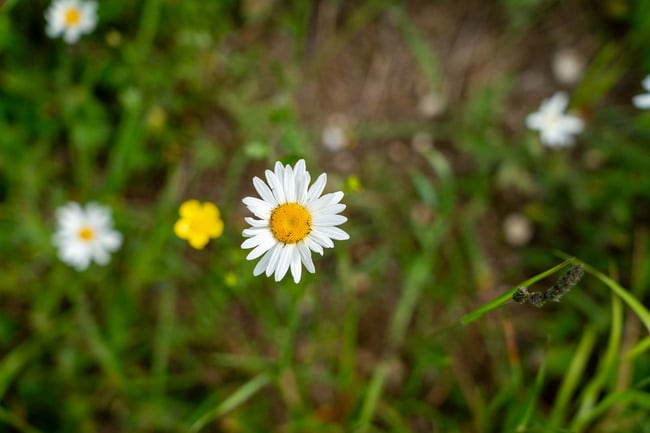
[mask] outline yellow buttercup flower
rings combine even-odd
[[[222,235],[223,231],[223,222],[220,217],[220,213],[218,207],[210,202],[204,202],[202,205],[198,200],[192,199],[183,203],[178,210],[181,217],[174,225],[174,233],[180,238],[188,241],[191,246],[196,249],[203,249],[211,238],[216,238]]]

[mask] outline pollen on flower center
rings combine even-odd
[[[81,16],[80,12],[78,9],[74,8],[69,8],[71,9],[66,10],[64,17],[64,21],[67,26],[73,26],[78,24],[80,20]]]
[[[285,244],[293,244],[301,241],[307,237],[311,230],[312,226],[312,221],[311,214],[302,206],[296,203],[285,203],[274,209],[271,215],[270,222],[270,226],[272,233],[276,239]]]
[[[94,230],[86,226],[85,226],[80,229],[80,230],[78,234],[79,238],[84,241],[87,242],[91,241],[95,236],[95,234]]]

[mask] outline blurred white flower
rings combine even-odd
[[[302,264],[311,273],[316,272],[311,256],[312,251],[323,254],[323,248],[330,248],[334,246],[332,240],[348,240],[350,235],[336,226],[348,221],[346,217],[338,214],[344,210],[346,206],[339,203],[343,196],[343,192],[330,193],[321,196],[327,180],[327,175],[322,173],[310,188],[310,175],[306,170],[305,161],[300,159],[293,168],[289,165],[283,166],[279,161],[275,165],[274,171],[266,170],[266,183],[257,177],[253,178],[254,187],[261,198],[251,197],[244,198],[243,202],[258,219],[248,217],[244,219],[251,227],[244,230],[243,235],[246,239],[240,246],[244,249],[254,248],[247,256],[247,261],[262,257],[252,272],[256,276],[265,272],[267,277],[275,273],[275,281],[282,280],[290,268],[294,280],[297,284],[301,280]]]
[[[529,114],[526,118],[526,124],[528,128],[540,131],[541,141],[548,147],[554,148],[559,147],[567,147],[573,145],[574,141],[573,135],[580,134],[584,128],[583,120],[573,115],[563,114],[568,104],[568,96],[563,92],[557,92],[549,99],[543,101],[538,111]]]
[[[58,256],[62,261],[80,271],[85,270],[93,261],[100,265],[106,265],[110,260],[110,253],[117,251],[122,243],[122,234],[112,229],[113,225],[110,208],[91,202],[84,207],[75,202],[69,202],[56,210],[57,229],[53,237],[53,243],[58,249]]]
[[[421,96],[418,103],[418,111],[423,117],[430,118],[434,118],[441,115],[445,110],[447,105],[444,97],[440,93],[430,92]]]
[[[45,18],[47,22],[46,34],[52,38],[62,36],[65,42],[69,44],[76,43],[82,34],[86,34],[93,31],[97,22],[97,3],[93,1],[67,0],[54,0],[45,13]]]
[[[322,145],[330,151],[336,152],[352,145],[352,143],[349,126],[350,121],[346,115],[341,113],[336,113],[329,116],[323,129],[321,137]]]
[[[642,85],[644,89],[645,89],[647,93],[637,95],[633,97],[633,103],[637,108],[642,109],[650,109],[650,75],[647,75],[642,81]]]
[[[346,147],[348,142],[348,139],[344,128],[339,125],[335,125],[328,125],[323,129],[322,136],[322,143],[324,147],[331,151],[338,151]]]
[[[554,54],[552,62],[552,70],[556,79],[560,84],[567,85],[574,85],[579,81],[583,74],[585,65],[585,61],[581,55],[577,50],[569,48],[564,48],[559,50]]]
[[[520,213],[511,213],[504,218],[502,228],[505,239],[509,245],[520,247],[528,244],[533,235],[533,225],[529,219],[524,215]]]

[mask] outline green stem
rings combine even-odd
[[[460,319],[460,323],[466,325],[476,320],[485,314],[502,306],[511,301],[512,296],[517,289],[522,286],[527,287],[544,278],[558,271],[569,264],[571,264],[575,259],[571,257],[556,266],[536,275],[522,283],[515,286],[508,291],[492,301],[477,309],[467,314]]]

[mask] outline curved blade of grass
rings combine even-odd
[[[582,338],[577,347],[572,361],[565,374],[561,384],[550,415],[549,422],[549,427],[558,427],[563,421],[570,404],[571,399],[582,377],[585,368],[596,342],[597,334],[593,327],[587,327],[584,332]]]
[[[505,293],[492,301],[477,309],[463,316],[460,321],[464,326],[476,320],[488,312],[489,312],[500,307],[511,300],[513,294],[519,287],[523,286],[527,287],[544,278],[556,272],[576,260],[572,257],[567,259],[563,262],[541,273],[536,275],[521,283],[515,286]]]
[[[580,421],[583,426],[588,424],[600,416],[614,405],[618,404],[625,405],[634,404],[650,411],[650,394],[641,391],[629,389],[624,391],[612,393],[605,397],[602,402],[591,411],[587,418]],[[569,427],[570,431],[576,431],[573,425]]]
[[[373,376],[366,392],[364,400],[362,405],[358,423],[354,431],[356,433],[364,433],[368,431],[371,422],[376,408],[382,392],[387,373],[387,366],[381,362],[375,369]]]
[[[20,432],[25,433],[40,433],[40,430],[35,429],[35,428],[25,424],[25,422],[21,420],[16,418],[12,413],[1,407],[0,408],[0,431],[5,431],[2,428],[2,422],[10,425],[14,428]]]
[[[544,382],[546,370],[546,358],[540,367],[536,376],[535,383],[533,389],[530,391],[522,417],[517,426],[516,431],[518,432],[522,432],[526,430],[534,409],[535,403],[540,393],[542,386]]]
[[[607,286],[629,306],[635,313],[643,323],[650,333],[650,311],[645,307],[631,294],[611,278],[585,263],[581,261],[579,262],[583,265],[586,272],[591,274],[600,280],[604,284]]]
[[[217,406],[210,408],[200,415],[197,418],[192,424],[189,430],[191,432],[198,432],[210,422],[233,410],[247,401],[263,388],[271,382],[271,376],[266,373],[261,373],[250,380]]]
[[[642,340],[638,343],[630,350],[625,354],[625,358],[630,359],[636,358],[636,357],[650,349],[650,337],[646,337],[646,338]]]
[[[606,351],[599,364],[596,375],[593,378],[586,386],[580,398],[580,404],[577,413],[574,417],[574,421],[579,423],[581,419],[586,418],[597,402],[598,397],[610,378],[616,366],[621,339],[623,322],[623,306],[620,298],[612,294],[612,313],[610,335]],[[576,430],[581,430],[582,426],[580,423]]]
[[[14,349],[0,360],[0,399],[2,397],[16,375],[38,352],[41,348],[39,343],[33,340],[29,340]]]

